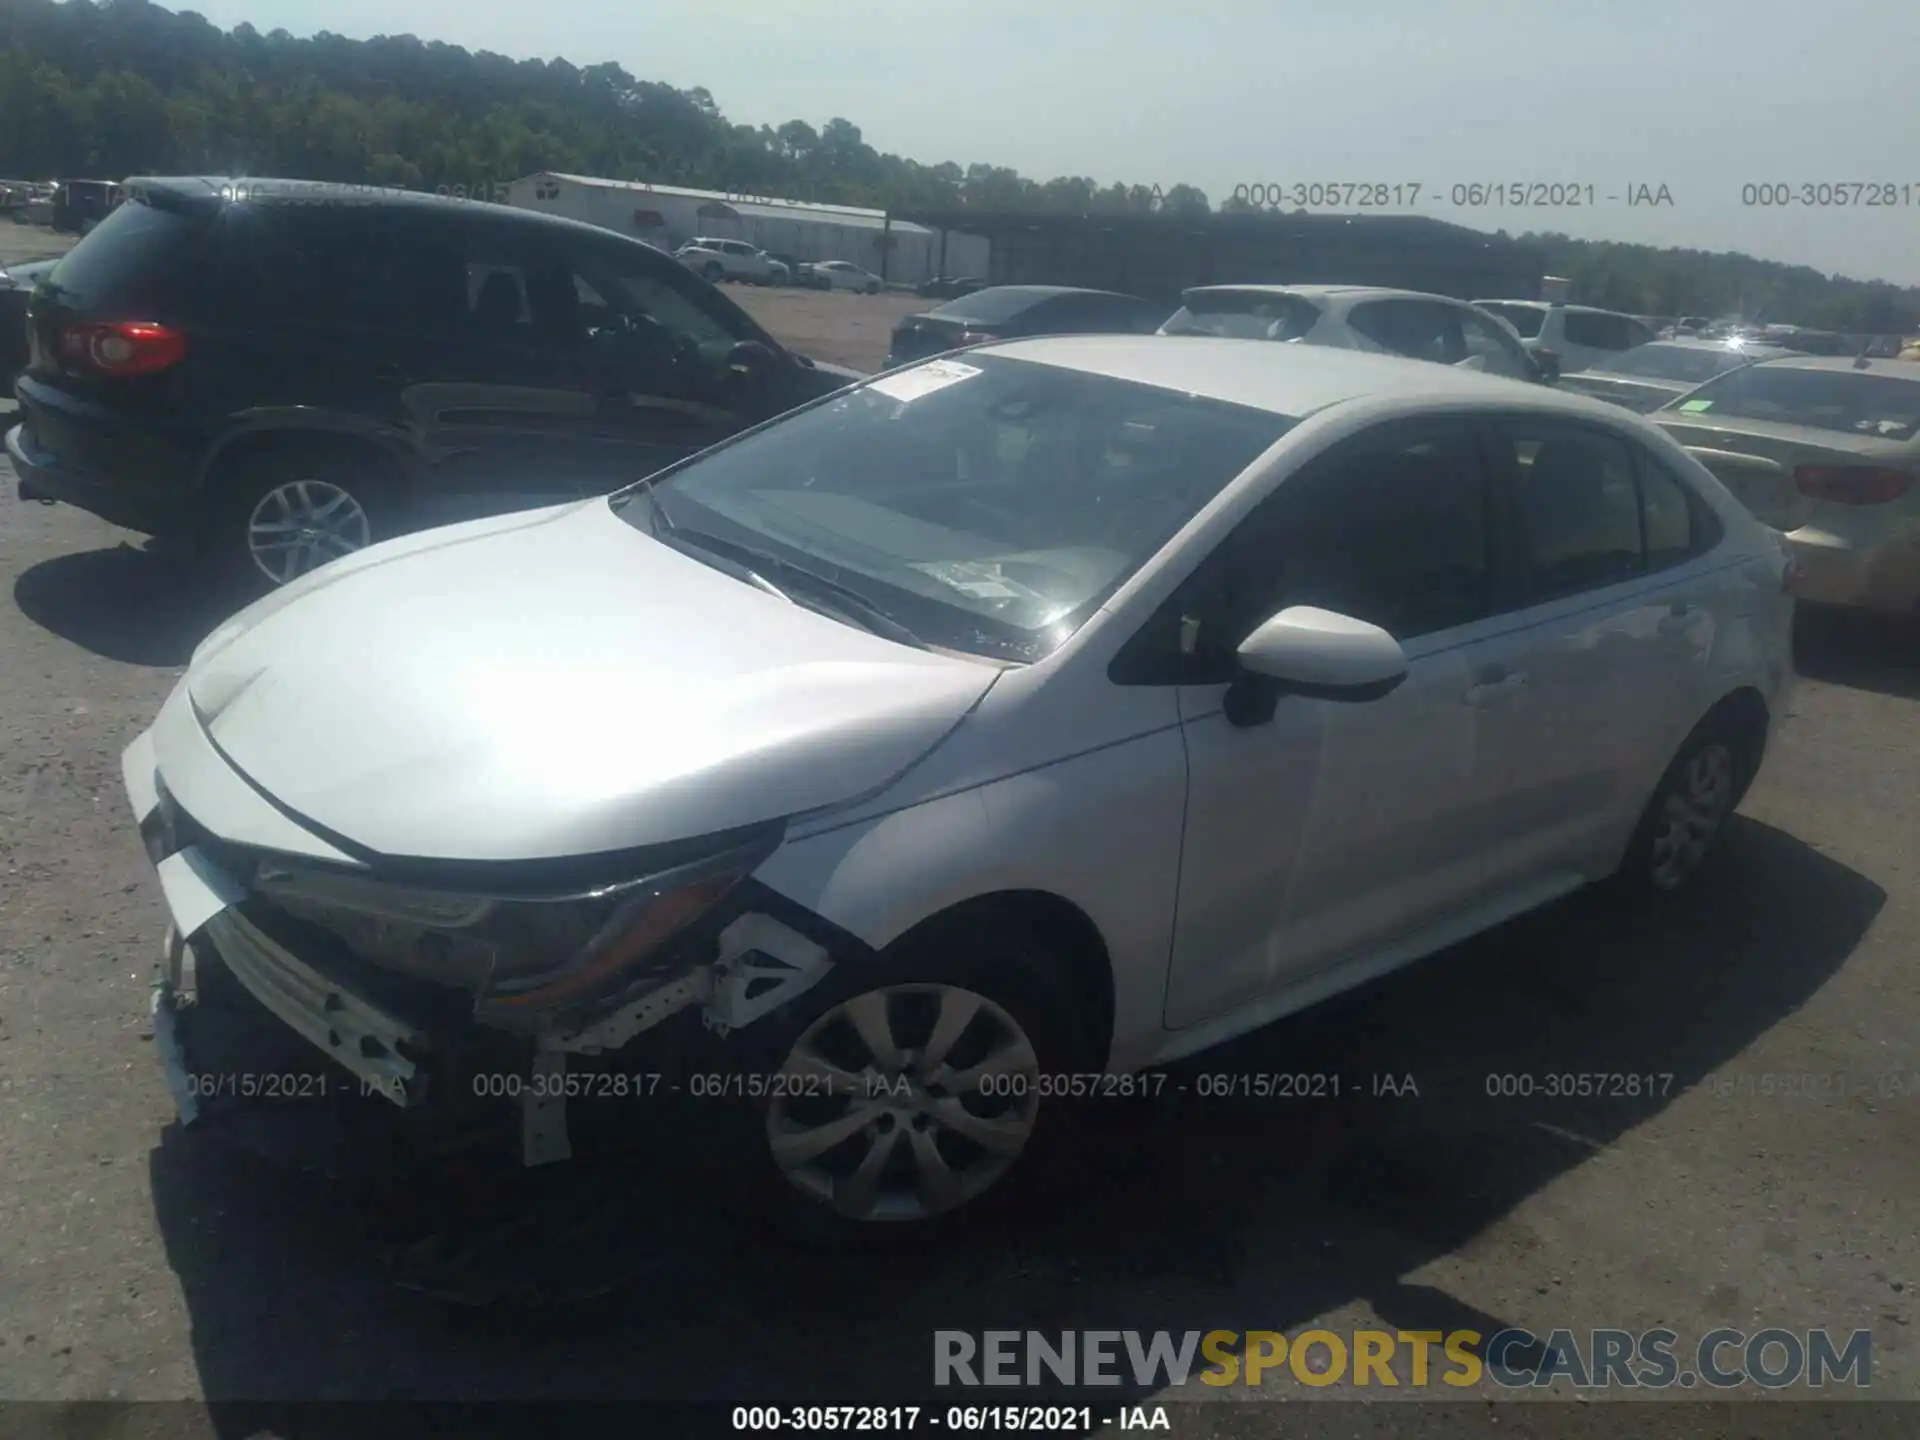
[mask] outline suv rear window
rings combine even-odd
[[[1890,375],[1761,364],[1725,374],[1688,395],[1686,409],[1709,421],[1722,417],[1742,418],[1903,441],[1913,439],[1920,430],[1920,382]]]
[[[1308,300],[1294,295],[1252,291],[1189,291],[1182,307],[1159,328],[1166,335],[1203,335],[1236,338],[1288,341],[1303,338],[1320,318],[1320,310]]]
[[[1525,304],[1475,301],[1475,307],[1489,312],[1506,321],[1513,326],[1522,338],[1529,339],[1537,338],[1542,328],[1546,312],[1544,308]]]
[[[48,278],[61,304],[81,312],[98,313],[128,306],[152,305],[164,299],[170,283],[183,273],[205,237],[208,217],[157,207],[131,199],[113,211],[59,262]]]

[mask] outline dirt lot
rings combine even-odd
[[[848,291],[826,292],[728,285],[725,292],[779,339],[803,354],[870,372],[882,368],[893,326],[903,317],[923,311],[943,303],[907,294],[887,293],[869,296]]]
[[[1413,1076],[1419,1095],[1322,1103],[1179,1100],[1093,1118],[1047,1209],[909,1258],[807,1256],[726,1224],[676,1191],[668,1164],[646,1184],[543,1172],[530,1197],[482,1186],[393,1193],[292,1179],[173,1123],[147,1026],[147,984],[164,916],[159,891],[123,810],[118,755],[158,706],[213,619],[169,569],[90,516],[18,502],[0,472],[0,1398],[668,1398],[864,1401],[925,1396],[935,1329],[1437,1329],[1672,1327],[1688,1345],[1714,1327],[1872,1329],[1874,1396],[1920,1399],[1914,1337],[1920,1132],[1920,883],[1920,644],[1866,626],[1810,626],[1796,706],[1712,876],[1670,913],[1618,913],[1581,898],[1205,1058],[1195,1072],[1348,1071]],[[539,1217],[469,1273],[467,1300],[532,1273],[563,1290],[617,1286],[604,1298],[539,1310],[455,1306],[395,1286],[425,1259],[481,1238],[514,1203]],[[740,297],[799,349],[870,365],[902,300],[746,291]],[[1671,1075],[1658,1094],[1627,1100],[1489,1099],[1488,1077],[1572,1072]],[[1178,1415],[1175,1434],[1279,1434],[1274,1411],[1213,1405]],[[1472,1406],[1400,1433],[1526,1434]],[[1703,1433],[1705,1421],[1642,1410],[1636,1435]],[[1762,1434],[1796,1407],[1761,1407],[1722,1433]],[[1326,1433],[1376,1433],[1371,1412],[1341,1410]],[[1766,1077],[1841,1075],[1804,1095]],[[1268,1397],[1365,1393],[1285,1382]]]

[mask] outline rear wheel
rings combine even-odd
[[[1751,754],[1751,742],[1729,716],[1710,715],[1687,739],[1661,778],[1631,840],[1616,881],[1626,891],[1650,897],[1673,894],[1684,888],[1704,865],[1751,778],[1758,757]]]
[[[313,445],[292,444],[249,454],[220,476],[211,493],[207,529],[209,556],[219,573],[247,592],[261,594],[299,578],[317,568],[396,533],[399,508],[394,481],[384,465],[372,457]]]

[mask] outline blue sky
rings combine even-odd
[[[206,0],[194,7],[216,24],[353,36],[400,32],[522,58],[563,56],[581,66],[612,59],[640,78],[708,88],[731,119],[756,124],[846,116],[875,147],[921,160],[1002,163],[1041,180],[1064,172],[1148,184],[1197,183],[1217,205],[1243,183],[1421,182],[1420,212],[1489,230],[1557,229],[1573,235],[1744,252],[1861,277],[1920,284],[1920,5],[1911,0],[1614,0],[1576,7],[1565,0],[1348,0],[1311,6],[1279,0],[1194,0],[1175,6],[1136,0],[709,0],[552,0],[536,5],[489,0]],[[1759,208],[1741,203],[1744,184],[1863,181],[1906,187],[1897,208]],[[1465,209],[1448,204],[1452,184],[1507,181],[1591,183],[1600,198],[1596,209]],[[1637,209],[1604,198],[1640,185],[1668,188],[1673,204]]]

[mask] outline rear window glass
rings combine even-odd
[[[1668,344],[1654,343],[1630,349],[1594,368],[1596,373],[1602,372],[1699,384],[1749,362],[1754,357],[1734,349],[1709,349]]]
[[[1532,339],[1539,336],[1546,313],[1544,308],[1519,304],[1475,301],[1476,307],[1489,312],[1506,321],[1513,326],[1522,338]]]
[[[1299,296],[1253,291],[1189,292],[1182,307],[1160,327],[1163,335],[1207,335],[1220,337],[1285,341],[1298,340],[1307,334],[1320,317],[1318,306]]]
[[[43,282],[52,286],[60,303],[79,310],[94,311],[133,304],[148,305],[163,300],[168,283],[184,271],[206,231],[207,217],[158,208],[131,200],[113,211],[59,262]]]
[[[1800,369],[1790,366],[1756,365],[1724,375],[1689,395],[1685,408],[1708,419],[1726,417],[1749,419],[1905,441],[1920,433],[1920,381],[1869,372]]]

